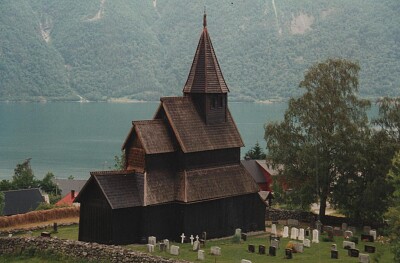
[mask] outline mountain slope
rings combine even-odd
[[[122,98],[148,100],[158,100],[160,96],[180,95],[188,74],[202,26],[203,2],[171,0],[167,1],[92,0],[78,1],[49,0],[17,1],[6,0],[0,3],[0,100],[107,100],[111,98]],[[301,91],[297,87],[308,67],[314,63],[332,57],[339,57],[358,61],[361,67],[360,80],[360,95],[374,97],[386,95],[399,96],[400,73],[400,2],[393,0],[374,1],[370,0],[334,0],[329,2],[321,0],[224,1],[206,1],[209,31],[223,72],[231,91],[230,97],[234,100],[259,100],[283,98],[299,95]]]

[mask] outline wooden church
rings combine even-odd
[[[244,146],[243,142],[228,107],[228,88],[217,60],[207,28],[206,15],[204,15],[203,28],[190,71],[181,97],[162,97],[153,120],[132,121],[132,127],[123,145],[126,158],[126,170],[92,172],[90,178],[75,200],[80,203],[79,240],[84,241],[113,244],[139,243],[149,236],[155,236],[160,239],[180,240],[179,236],[183,233],[196,236],[206,231],[208,239],[233,235],[236,228],[240,228],[244,231],[263,231],[265,227],[265,204],[258,194],[258,187],[249,173],[245,170],[240,161],[240,148]]]

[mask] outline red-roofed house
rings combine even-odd
[[[78,205],[80,204],[74,202],[76,197],[78,193],[74,193],[76,192],[73,190],[72,190],[59,201],[54,205],[59,206],[67,205],[71,206],[75,204]]]

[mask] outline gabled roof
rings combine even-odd
[[[176,151],[176,146],[172,137],[164,121],[159,119],[155,119],[153,120],[133,121],[132,124],[133,126],[124,143],[122,149],[125,149],[126,145],[131,138],[136,134],[141,143],[146,154],[154,154],[172,152]]]
[[[203,30],[201,34],[200,38],[186,83],[183,90],[184,93],[225,93],[230,92],[228,88],[225,81],[212,45],[211,39],[208,33],[206,22],[206,14],[204,14]]]
[[[251,175],[256,182],[257,183],[266,183],[266,179],[264,175],[261,170],[262,169],[259,165],[256,160],[251,159],[249,160],[241,160],[241,163],[245,168]]]
[[[238,147],[243,147],[244,145],[238,130],[228,108],[226,122],[217,123],[212,125],[206,125],[199,114],[191,98],[187,97],[165,97],[161,99],[162,104],[159,110],[164,110],[170,125],[181,148],[184,153],[222,149]]]
[[[73,192],[71,191],[67,194],[60,200],[55,204],[56,206],[69,205],[73,205],[75,199],[78,193],[78,192],[73,191]]]
[[[87,180],[85,179],[55,179],[53,180],[60,189],[62,195],[65,195],[71,192],[71,190],[73,190],[77,193],[81,191]]]
[[[3,215],[11,215],[27,213],[27,212],[32,211],[36,209],[40,203],[44,202],[44,200],[39,189],[37,188],[30,189],[26,189],[6,191],[2,192],[4,193],[5,201],[4,199],[5,205],[3,211]]]
[[[223,198],[259,192],[259,189],[252,177],[244,168],[242,165],[236,164],[238,165],[231,165],[208,168],[189,170],[180,173],[181,179],[180,181],[182,185],[178,188],[177,199],[178,201],[187,202],[193,202]]]

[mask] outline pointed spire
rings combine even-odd
[[[185,94],[190,93],[225,93],[230,92],[226,84],[211,42],[211,40],[206,27],[207,26],[206,19],[206,14],[204,11],[203,24],[204,28],[203,28],[188,77],[183,91]]]
[[[204,10],[203,23],[203,27],[206,28],[207,27],[206,14],[206,8],[204,5]]]

